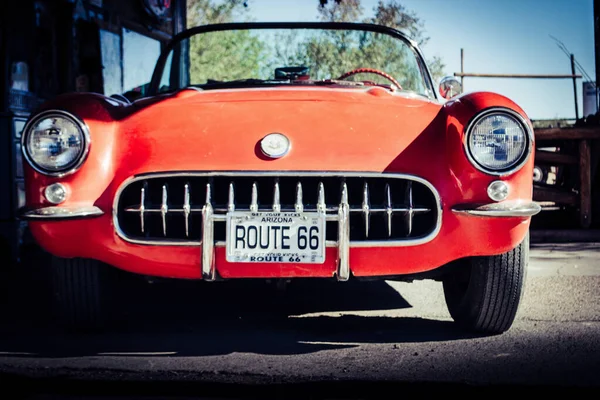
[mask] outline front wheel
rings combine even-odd
[[[443,280],[444,293],[448,309],[452,317],[457,323],[470,330],[488,334],[499,334],[509,329],[515,318],[524,289],[529,252],[529,234],[516,248],[502,254],[493,256],[474,257],[460,261],[456,267]]]

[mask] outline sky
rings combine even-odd
[[[464,72],[531,74],[571,74],[570,60],[548,35],[560,39],[593,80],[595,78],[593,0],[400,0],[401,4],[416,13],[424,23],[425,34],[431,39],[422,49],[426,58],[440,56],[445,64],[445,75],[452,75],[460,70],[460,48],[464,49]],[[505,95],[520,105],[532,119],[575,118],[574,96],[572,80],[472,78],[468,77],[464,81],[464,91],[492,91]],[[318,19],[318,0],[248,0],[248,11],[253,21],[314,21]],[[366,16],[371,16],[378,0],[361,0]],[[577,83],[579,117],[582,116],[582,78]]]

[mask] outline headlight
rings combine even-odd
[[[524,119],[517,113],[507,109],[496,109],[486,110],[476,117],[469,125],[466,132],[466,152],[474,166],[484,172],[495,175],[504,175],[515,171],[525,163],[530,152],[532,141],[532,134]]]
[[[80,167],[88,153],[90,142],[87,126],[76,117],[64,111],[54,110],[44,112],[36,116],[26,124],[22,138],[22,147],[24,156],[30,165],[37,171],[46,175],[61,176],[74,172]]]

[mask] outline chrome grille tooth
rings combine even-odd
[[[347,185],[345,181],[342,181],[341,190],[341,204],[347,204],[349,203],[348,198],[348,192]]]
[[[363,193],[362,210],[364,219],[365,231],[365,237],[367,237],[367,239],[369,235],[370,219],[370,207],[369,190],[368,183],[364,181]]]
[[[141,232],[145,234],[145,193],[148,186],[148,185],[147,181],[145,181],[141,189],[139,210],[140,218]]]
[[[319,182],[318,190],[317,211],[325,214],[326,210],[325,195],[324,186],[322,182]]]
[[[413,208],[413,214],[424,213],[431,212],[431,209],[429,208],[425,208],[420,207],[416,208]]]
[[[337,278],[338,281],[347,281],[350,275],[349,258],[350,234],[349,208],[348,199],[348,191],[346,182],[342,180],[341,191],[341,201],[338,208],[338,255]]]
[[[407,235],[405,236],[410,236],[412,232],[414,209],[413,199],[412,182],[408,180],[405,195],[405,201],[407,204],[408,209],[405,214],[405,222],[407,229]]]
[[[252,186],[251,201],[249,208],[251,212],[257,212],[258,210],[258,194],[257,183],[253,182]]]
[[[303,212],[303,197],[302,186],[300,182],[298,182],[296,188],[296,192],[295,211],[298,212]]]
[[[385,186],[386,198],[386,206],[385,206],[387,217],[387,227],[388,237],[391,237],[392,233],[392,221],[393,209],[392,202],[390,186],[387,182]]]
[[[202,278],[208,281],[212,281],[215,279],[214,256],[214,228],[213,209],[211,201],[212,195],[212,185],[210,181],[206,186],[206,190],[205,203],[202,209],[202,253],[201,257],[202,267]]]
[[[227,208],[227,212],[231,212],[235,211],[235,198],[234,183],[230,182],[229,186],[228,201]]]
[[[281,212],[280,193],[279,182],[277,178],[276,179],[274,184],[273,203],[272,208],[274,212]]]
[[[184,184],[184,199],[183,210],[185,221],[185,233],[186,237],[189,237],[189,218],[191,211],[190,200],[190,196],[189,183]]]
[[[205,205],[212,205],[212,185],[210,182],[206,184],[205,203]]]
[[[167,237],[166,236],[167,230],[166,218],[168,211],[168,193],[167,186],[166,184],[162,186],[162,199],[160,211],[161,215],[163,232],[163,236]]]

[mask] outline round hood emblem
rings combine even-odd
[[[262,152],[266,155],[272,158],[279,158],[285,156],[291,148],[291,144],[288,138],[284,135],[280,133],[272,133],[267,135],[261,140],[260,145]]]

